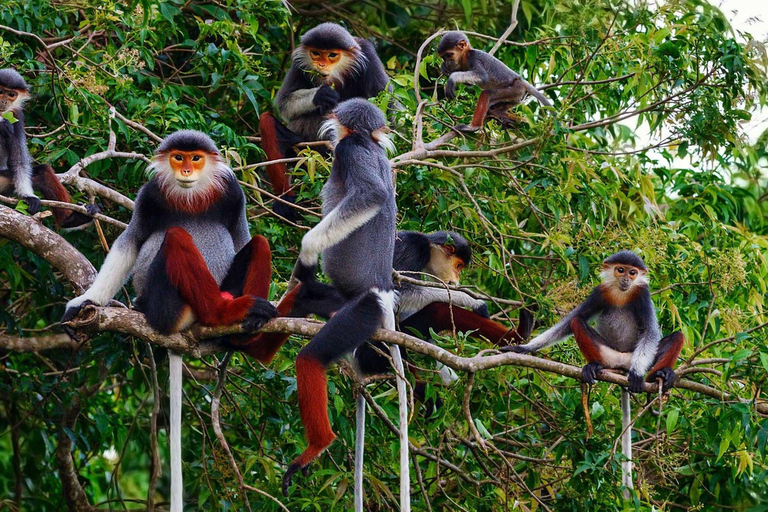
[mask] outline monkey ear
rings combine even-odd
[[[460,49],[462,50],[466,49],[467,45],[467,41],[466,41],[462,39],[462,40],[459,41],[456,46]]]
[[[456,253],[456,249],[454,245],[439,245],[440,249],[448,256],[452,256]]]

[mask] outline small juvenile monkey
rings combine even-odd
[[[673,369],[684,343],[684,337],[680,330],[662,338],[648,286],[646,266],[636,254],[624,249],[603,261],[602,283],[595,288],[587,299],[555,325],[526,344],[506,347],[500,350],[527,354],[552,345],[572,334],[587,362],[582,371],[582,379],[589,384],[594,384],[596,375],[604,368],[617,368],[628,370],[629,391],[635,393],[642,392],[644,380],[652,381],[657,378],[663,378],[663,388],[668,389],[675,384],[676,375]],[[593,328],[587,322],[597,316],[597,328]]]
[[[458,131],[473,132],[480,130],[489,111],[504,121],[514,120],[505,111],[521,103],[528,94],[532,95],[544,106],[552,106],[551,102],[539,91],[501,61],[488,53],[472,48],[466,35],[458,31],[452,31],[445,34],[438,45],[437,54],[444,59],[440,72],[449,77],[445,87],[446,98],[454,100],[456,83],[461,83],[479,86],[482,90],[470,125],[462,124],[455,127]]]
[[[275,105],[286,126],[269,113],[264,113],[260,118],[260,130],[263,148],[269,160],[281,159],[293,155],[293,146],[298,143],[316,141],[324,138],[319,132],[322,123],[339,102],[352,98],[372,98],[387,88],[388,77],[373,45],[365,39],[353,37],[347,30],[335,23],[324,23],[306,32],[301,38],[301,42],[294,52],[291,67],[275,99]],[[285,163],[268,165],[266,170],[274,193],[292,202],[294,196],[284,195],[290,189],[290,182]],[[276,213],[291,220],[296,218],[294,209],[277,201],[274,206]]]
[[[256,330],[277,314],[275,307],[266,299],[271,281],[271,255],[267,239],[258,235],[250,239],[245,206],[245,197],[232,170],[226,165],[214,143],[206,134],[191,130],[183,130],[166,137],[156,151],[149,171],[154,175],[139,191],[129,226],[115,241],[92,286],[82,295],[69,301],[61,322],[69,334],[74,335],[65,324],[76,317],[82,308],[89,303],[104,305],[117,293],[130,273],[138,296],[135,303],[153,328],[164,335],[184,330],[195,321],[207,326],[242,324],[249,330]],[[171,512],[182,512],[181,458],[181,356],[171,353],[169,359],[171,371]]]
[[[26,136],[24,130],[25,119],[23,110],[24,104],[30,97],[30,88],[20,74],[12,68],[0,69],[0,115],[11,113],[16,120],[14,123],[0,116],[0,194],[12,191],[27,202],[29,214],[35,214],[40,209],[40,200],[34,195],[34,190],[39,190],[45,199],[71,203],[71,198],[49,165],[38,165],[33,168],[31,158],[28,152]],[[56,224],[63,228],[74,228],[92,222],[92,217],[81,213],[54,207],[53,213]],[[87,205],[86,210],[94,216],[100,210],[94,205]]]

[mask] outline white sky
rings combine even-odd
[[[730,21],[734,30],[748,33],[756,40],[768,44],[768,2],[764,0],[708,0],[714,5],[720,8]],[[753,112],[753,119],[745,124],[745,129],[751,141],[754,142],[760,134],[768,128],[768,107]]]

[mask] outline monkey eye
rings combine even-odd
[[[174,156],[174,160],[178,161],[179,162],[183,161],[183,159],[182,155],[178,154],[177,154],[175,155]]]
[[[328,54],[329,59],[330,58],[336,58],[339,54],[335,52],[332,52]]]
[[[17,96],[17,93],[13,92],[11,92],[8,94],[9,98],[13,99],[14,98]]]
[[[192,161],[195,162],[197,162],[201,160],[201,156],[197,155],[195,155],[192,157]]]
[[[617,267],[617,269],[616,269],[619,274],[623,274],[625,271],[626,270],[622,267]]]
[[[320,55],[320,52],[315,50],[311,50],[310,52],[312,56],[317,57],[321,56]]]
[[[631,276],[635,276],[637,273],[637,271],[635,269],[631,269],[630,271],[629,269],[629,273]]]

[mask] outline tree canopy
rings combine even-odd
[[[388,340],[410,347],[411,359],[428,381],[427,398],[442,403],[434,412],[417,404],[410,419],[413,510],[471,510],[764,509],[768,503],[768,404],[762,394],[768,375],[768,314],[763,310],[768,279],[768,136],[750,142],[743,125],[768,100],[768,54],[764,43],[732,28],[727,16],[704,0],[671,0],[653,4],[605,0],[454,0],[365,2],[213,0],[4,0],[0,16],[0,67],[15,67],[26,79],[35,94],[26,109],[29,148],[34,160],[51,164],[78,202],[99,201],[103,214],[92,228],[57,234],[47,214],[27,216],[24,202],[0,197],[0,463],[0,510],[163,510],[169,495],[166,350],[187,353],[182,436],[186,510],[350,510],[355,396],[362,391],[370,406],[365,465],[366,506],[370,510],[397,510],[398,476],[397,400],[393,378],[373,379],[361,385],[343,362],[329,372],[329,414],[338,439],[283,499],[279,482],[288,464],[305,446],[297,410],[294,357],[316,325],[302,320],[275,320],[270,329],[296,333],[268,367],[237,353],[229,357],[204,329],[170,338],[148,332],[138,313],[109,307],[91,311],[88,342],[73,343],[58,326],[66,301],[86,288],[130,216],[137,190],[146,180],[146,166],[160,138],[180,128],[209,132],[226,156],[246,192],[251,233],[265,235],[273,250],[272,300],[285,292],[304,232],[319,221],[319,194],[332,160],[309,147],[300,153],[296,173],[302,220],[290,224],[272,214],[258,130],[258,116],[271,106],[301,33],[323,21],[333,21],[374,42],[394,87],[373,100],[383,108],[395,100],[401,106],[390,117],[397,149],[391,160],[396,179],[399,229],[456,230],[472,242],[475,258],[462,283],[488,300],[493,318],[513,325],[520,305],[535,306],[539,332],[579,303],[597,283],[602,260],[622,248],[636,251],[648,266],[653,299],[664,333],[681,330],[687,339],[677,369],[683,381],[663,399],[654,394],[634,398],[635,488],[628,502],[621,497],[619,376],[608,376],[588,390],[579,384],[581,357],[574,342],[560,344],[536,357],[492,353],[493,345],[461,335],[441,335],[435,347],[403,335]],[[520,120],[510,129],[490,120],[478,134],[460,136],[449,128],[470,120],[479,91],[460,85],[456,101],[445,100],[435,48],[441,31],[459,28],[541,90],[555,105],[544,110],[533,101],[515,108]],[[458,370],[459,380],[449,387],[441,386],[434,359]],[[130,285],[116,299],[130,306]]]

